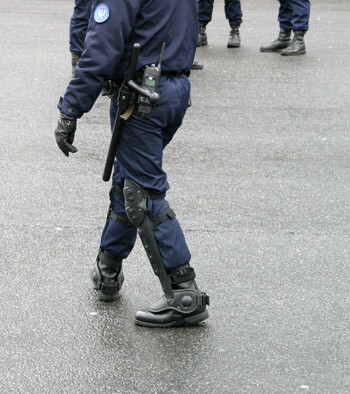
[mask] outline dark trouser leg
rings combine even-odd
[[[309,0],[289,0],[290,7],[292,11],[291,20],[291,26],[293,31],[301,31],[306,32],[309,28],[310,8],[310,4]]]
[[[293,56],[300,55],[306,53],[306,48],[304,38],[304,36],[309,27],[310,7],[310,2],[307,0],[289,0],[289,6],[292,12],[291,19],[291,25],[294,32],[294,36],[291,45],[280,53],[285,56]]]
[[[133,248],[136,238],[136,228],[130,224],[125,213],[124,200],[121,190],[113,186],[110,193],[110,205],[106,222],[102,235],[100,250],[97,257],[96,263],[92,271],[91,276],[95,289],[99,291],[97,295],[99,300],[107,302],[116,300],[124,279],[122,268],[122,260],[127,258]]]
[[[198,5],[198,14],[199,32],[198,37],[197,46],[203,46],[208,44],[207,36],[206,31],[206,25],[211,21],[212,17],[213,10],[214,0],[199,0]]]
[[[292,28],[291,20],[292,18],[292,10],[290,6],[290,0],[279,0],[280,4],[278,16],[279,26],[280,24],[280,29],[282,29],[285,31],[290,31]]]
[[[242,16],[243,16],[241,8],[241,4],[240,0],[225,0],[225,13],[226,17],[229,22],[231,29],[227,45],[228,48],[237,48],[241,46],[241,42],[239,30],[240,25],[242,22]]]
[[[198,3],[198,23],[205,26],[211,21],[213,12],[214,0],[199,0]]]
[[[135,244],[137,233],[136,228],[132,226],[126,216],[124,198],[122,192],[122,188],[116,188],[113,186],[110,192],[110,200],[111,200],[108,217],[101,237],[101,248],[105,251],[107,251],[118,258],[125,259],[129,256]]]
[[[148,317],[137,319],[137,324],[153,326],[151,327],[193,324],[205,319],[207,315],[205,308],[207,298],[200,293],[192,282],[192,288],[180,290],[174,287],[169,277],[169,271],[188,265],[191,256],[189,251],[181,228],[164,197],[164,193],[169,187],[166,175],[162,167],[163,150],[173,137],[176,131],[181,124],[188,105],[190,89],[189,80],[185,77],[162,77],[159,84],[161,102],[153,108],[150,115],[142,118],[136,110],[133,115],[125,124],[117,153],[117,159],[115,167],[114,181],[119,184],[120,180],[124,180],[125,209],[129,219],[138,229],[142,241],[154,271],[160,280],[163,289],[166,302],[162,308],[152,308],[146,313]],[[185,276],[187,282],[194,280]],[[179,314],[170,312],[175,308]]]
[[[70,22],[70,51],[72,55],[72,77],[74,78],[75,74],[75,70],[79,62],[81,55],[84,50],[84,42],[88,26],[91,10],[92,4],[92,0],[76,0],[75,3],[74,12]]]
[[[239,0],[225,0],[225,11],[226,19],[228,20],[231,27],[238,27],[241,25],[242,21],[243,14],[241,8],[241,1]]]
[[[280,4],[278,19],[280,26],[280,34],[277,40],[270,45],[265,47],[261,47],[260,50],[264,52],[275,52],[283,50],[281,55],[297,55],[305,53],[305,45],[303,37],[309,26],[310,6],[309,0],[279,0]],[[290,40],[290,35],[292,29],[296,33],[293,39],[293,44]],[[294,48],[287,48],[291,45]]]
[[[291,18],[292,12],[289,4],[289,0],[279,0],[280,4],[278,16],[278,20],[280,25],[280,30],[278,38],[270,44],[265,46],[260,47],[260,52],[279,52],[291,45]]]
[[[115,173],[113,177],[114,182],[120,185],[125,185],[125,179],[129,179],[149,193],[146,210],[151,221],[170,209],[168,202],[164,198],[166,189],[169,187],[165,173],[162,168],[162,153],[164,148],[170,141],[175,131],[160,129],[151,118],[139,118],[135,116],[131,118],[127,121],[123,130],[120,146],[117,153],[118,159],[115,164]],[[188,263],[191,257],[185,238],[179,223],[176,218],[169,218],[158,225],[155,222],[156,231],[154,232],[164,266],[169,269]]]

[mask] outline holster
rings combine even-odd
[[[120,108],[120,112],[121,116],[122,119],[127,120],[130,116],[134,108],[135,104],[137,100],[137,93],[129,88],[126,84],[123,83],[120,88],[117,101]],[[131,112],[127,117],[127,115],[130,111],[131,110]]]

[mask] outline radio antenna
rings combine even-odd
[[[158,65],[158,66],[156,67],[161,68],[162,61],[164,54],[165,47],[166,43],[164,42],[163,42],[160,55]]]

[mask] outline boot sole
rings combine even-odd
[[[286,48],[282,48],[280,49],[270,50],[260,49],[260,52],[267,53],[275,53],[280,52],[284,49]]]
[[[303,51],[299,51],[295,53],[283,53],[282,51],[281,55],[284,56],[296,56],[301,55],[306,53],[306,50],[301,50]]]
[[[292,44],[290,42],[288,45],[284,45],[281,47],[273,49],[269,49],[260,47],[260,52],[270,52],[274,53],[276,52],[280,52],[287,48]]]
[[[204,42],[197,43],[197,47],[204,46],[208,45],[208,41],[204,41]]]
[[[164,328],[177,326],[177,327],[181,327],[186,326],[195,325],[202,321],[206,320],[209,316],[209,312],[205,310],[205,311],[199,314],[198,314],[184,318],[184,324],[180,326],[178,325],[176,321],[168,322],[170,323],[160,324],[146,322],[139,320],[135,319],[135,324],[139,326],[158,328]]]
[[[238,44],[227,44],[227,48],[238,48],[242,46],[240,44],[236,45]]]
[[[287,48],[288,48],[288,46],[284,46],[286,47],[275,49],[261,49],[260,47],[260,52],[266,52],[273,53],[280,52]]]
[[[192,65],[191,70],[201,70],[205,67],[203,66],[199,66],[201,67],[197,66],[193,66]]]

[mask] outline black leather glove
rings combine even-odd
[[[77,153],[77,148],[71,144],[73,143],[76,129],[76,123],[77,123],[76,119],[67,116],[61,113],[61,117],[58,121],[58,124],[55,130],[55,135],[56,141],[58,146],[64,154],[68,157],[69,153]]]

